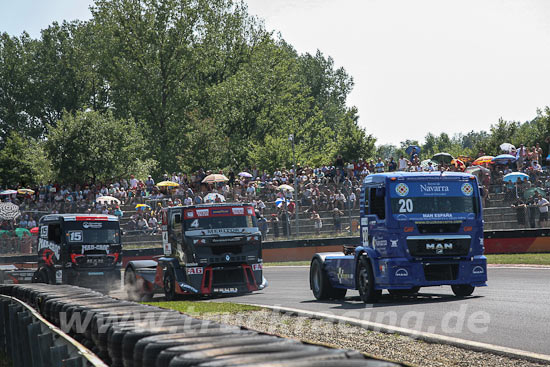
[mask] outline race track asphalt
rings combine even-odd
[[[421,289],[418,298],[396,299],[384,292],[381,302],[373,305],[366,305],[360,301],[357,291],[349,291],[345,300],[339,301],[316,301],[311,292],[308,281],[309,267],[288,267],[264,267],[264,273],[270,285],[262,291],[247,295],[221,298],[214,301],[227,301],[287,307],[356,318],[396,326],[533,352],[550,355],[550,269],[518,268],[490,268],[488,272],[488,286],[477,288],[472,296],[464,299],[455,299],[449,286],[433,287]]]

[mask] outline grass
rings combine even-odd
[[[488,264],[517,264],[546,265],[550,265],[550,253],[529,253],[525,254],[510,254],[490,255],[486,255],[488,260]]]
[[[214,302],[192,301],[172,301],[168,302],[143,302],[146,304],[163,308],[168,309],[176,310],[183,313],[192,315],[211,314],[232,314],[249,311],[259,311],[263,309],[261,307],[245,305],[227,302]]]
[[[488,264],[519,264],[542,265],[550,265],[550,253],[529,253],[525,254],[506,254],[490,255],[486,255],[488,260]],[[264,266],[309,266],[311,261],[300,261],[278,262],[266,262]]]

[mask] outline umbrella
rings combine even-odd
[[[516,149],[516,147],[510,143],[503,143],[500,145],[500,149],[505,152],[509,152],[508,153],[515,149]]]
[[[118,205],[120,204],[120,200],[114,197],[110,196],[101,196],[96,199],[96,202],[103,204],[110,204],[114,202],[115,203]]]
[[[492,162],[494,163],[501,164],[506,164],[517,161],[516,160],[516,158],[514,155],[506,154],[502,154],[493,158]]]
[[[211,174],[207,176],[202,180],[202,183],[215,183],[226,182],[230,180],[225,176],[226,175],[221,174]]]
[[[15,234],[20,238],[21,238],[26,235],[27,236],[31,236],[31,232],[28,229],[24,228],[16,228],[15,230]]]
[[[474,165],[479,165],[484,164],[491,163],[494,156],[483,156],[478,158],[471,163]]]
[[[407,155],[412,155],[414,149],[415,154],[419,154],[421,150],[422,149],[418,146],[416,145],[412,145],[408,147],[407,147],[405,151]]]
[[[242,177],[244,177],[251,178],[252,176],[252,174],[242,171],[244,172],[240,172],[238,175]]]
[[[277,189],[280,190],[293,192],[294,190],[295,189],[291,186],[287,184],[283,184],[279,186],[278,185]]]
[[[440,164],[450,164],[453,159],[454,159],[452,155],[448,153],[436,153],[431,159],[431,160]]]
[[[471,157],[462,155],[459,155],[459,156],[455,158],[458,159],[465,163],[471,162],[474,160]]]
[[[462,160],[458,159],[453,159],[451,162],[455,167],[460,169],[463,170],[465,169],[465,164]]]
[[[12,203],[8,202],[2,202],[4,203],[0,203],[0,219],[3,220],[11,220],[15,219],[21,215],[20,211],[18,206]]]
[[[35,193],[35,191],[31,189],[27,189],[23,188],[22,189],[18,189],[17,192],[18,193],[23,195],[27,194],[31,195]]]
[[[275,203],[277,207],[281,207],[282,206],[284,201],[283,198],[280,198],[276,199]],[[286,201],[287,205],[290,203],[290,200],[287,199]]]
[[[207,202],[216,202],[216,198],[220,198],[218,199],[222,202],[225,202],[226,200],[224,196],[218,193],[209,193],[204,197],[204,201]]]
[[[30,229],[30,233],[33,234],[38,234],[39,232],[39,227],[34,227]]]
[[[145,207],[146,208],[152,209],[151,208],[149,205],[145,204],[137,204],[135,208],[137,210],[141,209],[142,207],[144,211]]]
[[[179,186],[179,184],[175,182],[171,181],[164,181],[157,183],[157,185],[155,186],[162,187],[175,187]]]
[[[432,163],[432,167],[435,169],[439,168],[438,167],[438,164],[430,159],[426,159],[421,162],[420,165],[423,169],[427,169],[429,165],[430,161]]]
[[[7,189],[9,190],[4,190],[0,192],[0,195],[8,195],[17,194],[17,191],[15,190],[11,190]]]
[[[503,181],[508,182],[515,182],[519,179],[525,180],[523,179],[525,179],[529,180],[529,176],[527,174],[519,172],[513,172],[508,174],[503,177]]]
[[[540,193],[541,195],[546,196],[546,192],[541,188],[537,187],[527,189],[524,193],[524,197],[526,200],[530,198],[536,194]]]
[[[481,181],[483,175],[488,175],[490,174],[490,170],[484,167],[480,166],[470,166],[465,169],[465,172],[468,173],[475,175],[478,179],[478,181]]]

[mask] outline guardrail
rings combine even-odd
[[[41,316],[38,312],[23,302],[10,296],[0,295],[0,351],[12,361],[14,367],[83,367],[107,367],[107,365],[85,347],[68,336]]]

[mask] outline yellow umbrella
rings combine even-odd
[[[157,183],[157,185],[155,186],[162,187],[175,187],[179,186],[179,184],[175,182],[169,181],[164,181]]]
[[[35,191],[34,190],[22,188],[23,189],[19,189],[16,191],[20,194],[29,194],[31,195],[35,193]]]
[[[202,180],[202,183],[213,183],[226,182],[230,180],[225,176],[226,175],[221,174],[211,174],[207,176]]]

